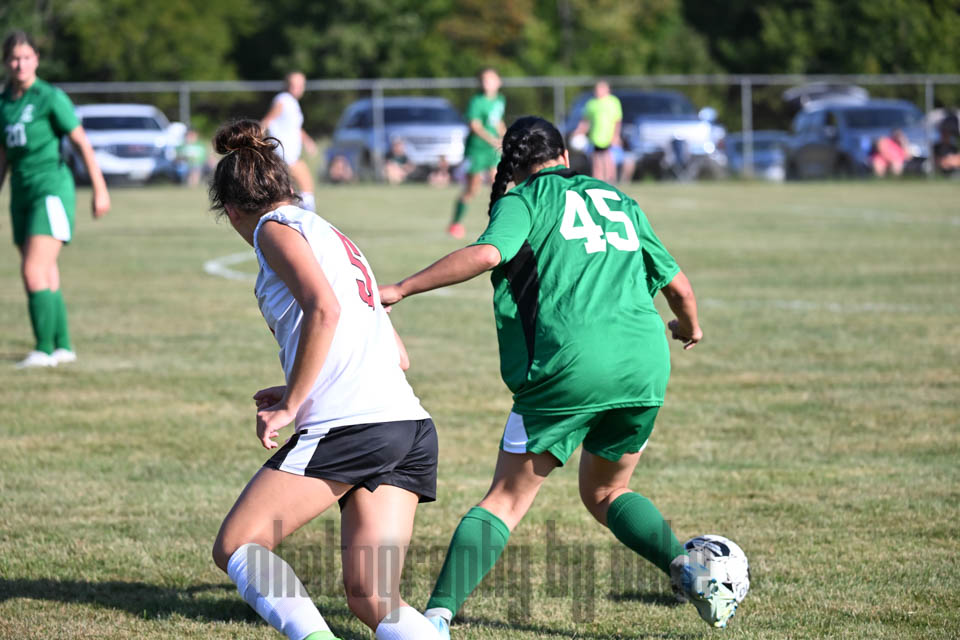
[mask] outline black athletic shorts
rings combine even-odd
[[[435,501],[438,457],[438,442],[434,423],[428,419],[363,424],[335,427],[324,435],[310,434],[308,429],[295,435],[263,464],[267,468],[354,485],[339,501],[342,510],[352,493],[361,488],[372,492],[382,484],[400,487],[418,495],[421,503]]]
[[[594,148],[594,152],[603,152],[608,150],[611,148],[611,144],[606,146],[595,146]]]

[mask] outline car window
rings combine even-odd
[[[755,153],[760,152],[769,152],[782,149],[784,145],[784,141],[779,139],[758,138],[754,138],[753,143],[753,149]],[[743,154],[744,144],[742,140],[737,140],[732,145],[735,152],[739,154]]]
[[[638,116],[654,114],[665,115],[696,115],[696,110],[687,98],[681,95],[641,94],[628,94],[620,96],[621,104],[625,119],[632,119]]]
[[[108,130],[141,130],[162,131],[163,127],[156,119],[146,116],[84,116],[82,119],[82,124],[85,129],[89,131]]]
[[[836,129],[839,125],[838,121],[838,117],[836,113],[832,111],[826,113],[826,126]]]
[[[852,129],[890,129],[907,127],[916,124],[919,118],[918,113],[907,109],[897,108],[873,108],[848,109],[843,114],[847,126]]]
[[[459,113],[449,107],[425,106],[393,106],[385,108],[384,115],[385,123],[389,125],[402,124],[457,124],[462,123]]]
[[[372,113],[370,109],[360,109],[350,116],[344,126],[346,128],[368,128],[372,127]]]

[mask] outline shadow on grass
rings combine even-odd
[[[192,585],[184,588],[166,587],[138,582],[111,581],[97,582],[72,580],[38,579],[0,579],[0,602],[15,598],[23,598],[106,607],[126,612],[141,619],[152,620],[163,620],[172,616],[180,616],[201,622],[248,623],[267,625],[239,596],[234,585],[229,583],[205,583]],[[347,625],[355,619],[345,603],[333,604],[326,602],[321,611],[336,633],[338,627]],[[338,635],[345,640],[366,639],[367,635],[357,636],[345,630]]]
[[[588,633],[581,630],[571,631],[564,629],[554,629],[542,624],[515,623],[468,616],[464,617],[458,616],[454,622],[453,627],[454,631],[458,623],[464,623],[486,628],[506,631],[534,633],[544,637],[573,638],[588,640],[611,640],[611,634]],[[680,640],[702,637],[702,634],[678,633],[668,633],[636,634],[632,632],[629,637],[635,640],[650,640],[659,639]]]
[[[0,602],[13,598],[24,598],[82,604],[91,604],[121,610],[145,619],[160,619],[175,615],[202,621],[233,622],[252,622],[261,618],[239,598],[233,584],[198,584],[183,588],[165,587],[139,582],[112,581],[96,582],[73,580],[40,579],[0,579]]]
[[[660,606],[675,607],[681,606],[683,603],[678,602],[672,594],[661,592],[650,592],[629,591],[618,593],[609,593],[607,596],[609,600],[616,602],[638,602]]]

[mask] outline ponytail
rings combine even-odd
[[[507,185],[513,178],[513,171],[512,164],[506,156],[502,156],[498,164],[495,177],[492,184],[490,201],[488,211],[488,216],[490,215],[495,204],[506,192]]]
[[[557,129],[547,120],[534,116],[525,116],[514,122],[507,130],[503,139],[502,154],[492,186],[488,216],[496,202],[505,194],[507,185],[519,175],[527,174],[531,168],[562,156],[565,150],[563,138]]]
[[[209,194],[213,209],[221,211],[228,205],[252,214],[263,214],[282,201],[299,201],[287,165],[277,151],[280,145],[277,139],[266,135],[258,122],[251,120],[236,120],[221,126],[214,138],[214,150],[223,156],[218,163],[209,187]]]

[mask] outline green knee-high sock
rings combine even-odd
[[[59,289],[53,292],[57,309],[55,334],[54,337],[54,344],[57,349],[64,349],[72,351],[73,349],[69,331],[67,308],[61,291]]]
[[[28,306],[31,323],[36,340],[36,350],[51,354],[54,349],[54,339],[57,323],[57,306],[54,293],[50,289],[28,292]]]
[[[455,203],[453,218],[452,223],[460,223],[464,216],[466,212],[467,208],[467,203],[459,199]]]
[[[642,495],[630,492],[620,496],[610,505],[607,515],[608,527],[618,540],[669,575],[669,565],[673,559],[686,553],[682,545],[673,533],[669,524],[651,501]]]
[[[441,571],[427,605],[427,609],[444,608],[455,614],[472,591],[479,585],[483,578],[493,567],[506,545],[510,535],[508,526],[495,515],[482,507],[474,507],[463,517],[454,533]]]

